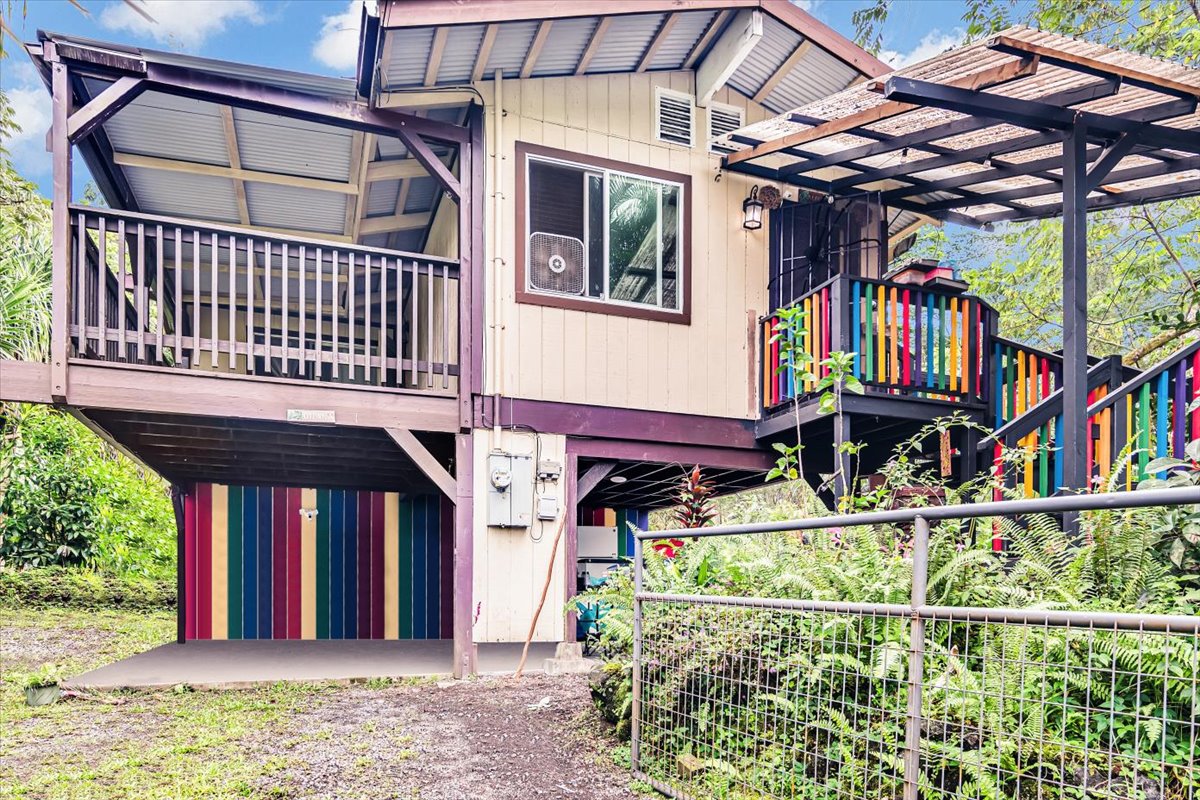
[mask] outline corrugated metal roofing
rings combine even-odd
[[[763,21],[763,37],[729,79],[729,86],[748,96],[753,97],[763,85],[783,64],[802,41],[802,37],[795,31],[779,22],[772,17],[766,16]]]
[[[598,23],[598,18],[590,18],[555,20],[552,29],[552,46],[544,47],[534,67],[533,75],[537,77],[570,75],[574,73],[581,57]]]
[[[657,70],[679,69],[685,62],[695,45],[720,12],[713,11],[709,12],[701,11],[677,14],[674,25],[661,44],[650,63],[650,69]]]
[[[104,123],[103,130],[115,152],[171,160],[171,168],[113,165],[114,170],[124,175],[140,210],[147,213],[242,225],[234,175],[209,175],[189,171],[189,166],[229,169],[231,162],[224,122],[224,109],[216,103],[155,91],[145,92]],[[345,128],[256,110],[232,108],[233,131],[243,173],[239,178],[245,189],[249,225],[290,230],[316,237],[344,234],[347,204],[357,202],[356,194],[286,185],[284,178],[255,179],[253,172],[348,183],[357,181],[358,173],[352,174],[356,133]],[[353,81],[204,59],[70,37],[44,35],[47,39],[162,64],[360,104]],[[369,182],[363,187],[365,212],[394,213],[401,181]],[[429,176],[407,179],[415,185],[407,207],[428,211],[437,183]],[[371,159],[408,157],[407,151],[396,138],[379,136]],[[460,123],[462,108],[440,108],[426,114],[432,120]],[[112,82],[89,77],[83,83],[91,98],[103,91]],[[405,233],[405,241],[423,242],[423,230]],[[453,149],[441,143],[430,146],[444,155]],[[425,61],[418,66],[423,81]]]
[[[444,84],[465,83],[470,81],[475,62],[475,54],[479,49],[486,30],[485,25],[469,25],[450,28],[447,34],[447,44],[440,63],[437,75],[437,83]]]
[[[261,183],[246,183],[247,204],[254,224],[267,227],[308,230],[330,234],[341,234],[343,230],[347,196],[343,194]]]
[[[367,216],[387,216],[396,212],[396,205],[401,183],[399,180],[372,181],[369,186],[366,210]]]
[[[535,21],[523,21],[500,25],[485,67],[485,74],[491,75],[497,70],[502,70],[505,77],[516,77],[519,73],[537,30],[539,23]]]
[[[218,105],[156,92],[146,92],[135,99],[106,122],[103,127],[115,151],[208,164],[228,166],[228,155]]]
[[[818,48],[813,47],[808,49],[796,67],[788,72],[774,89],[764,99],[764,105],[772,109],[793,109],[839,91],[851,83],[858,75],[854,69],[846,65],[832,55]]]
[[[202,220],[235,223],[239,222],[233,181],[227,178],[133,167],[124,167],[124,173],[143,210],[150,213]]]
[[[389,32],[387,45],[384,51],[390,55],[382,66],[386,87],[422,85],[424,79],[434,33],[432,28],[422,28]]]
[[[241,165],[245,168],[270,172],[342,181],[350,181],[351,147],[353,132],[346,129],[242,109],[233,109]]]
[[[417,213],[431,210],[438,190],[438,184],[430,177],[421,177],[412,179],[403,213]]]
[[[636,68],[650,43],[661,25],[665,14],[643,14],[615,17],[611,18],[611,22],[590,64],[588,72],[594,73],[630,71]]]

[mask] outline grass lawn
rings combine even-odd
[[[171,640],[176,627],[173,615],[43,609],[33,610],[0,608],[0,798],[224,798],[228,797],[383,798],[633,797],[626,772],[618,765],[623,749],[611,739],[588,702],[586,681],[575,678],[492,679],[466,683],[384,682],[353,685],[278,685],[249,690],[107,694],[70,699],[48,707],[27,708],[20,685],[25,673],[51,662],[73,675]]]

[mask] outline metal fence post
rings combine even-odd
[[[907,709],[904,756],[904,800],[918,800],[919,793],[920,749],[922,714],[922,699],[923,665],[925,646],[925,621],[919,610],[926,604],[928,570],[929,520],[917,515],[914,519],[913,557],[913,572],[910,603],[911,607],[911,620],[907,688]]]
[[[643,566],[644,540],[635,537],[633,558],[634,566],[633,638],[632,695],[631,722],[631,766],[634,773],[640,772],[640,724],[641,702],[642,612],[642,601],[639,596],[643,590]]]

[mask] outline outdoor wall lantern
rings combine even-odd
[[[743,226],[744,230],[757,230],[762,227],[762,223],[764,204],[759,198],[759,187],[756,185],[752,187],[750,194],[743,202],[743,211],[744,215]]]

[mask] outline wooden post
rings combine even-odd
[[[1086,125],[1078,120],[1068,134],[1063,146],[1063,299],[1064,331],[1063,368],[1063,473],[1065,488],[1080,492],[1088,488],[1086,454],[1087,356],[1087,227],[1086,220],[1087,188]]]
[[[565,460],[562,482],[564,489],[563,512],[566,516],[565,568],[564,572],[566,595],[568,599],[576,595],[577,589],[576,572],[578,560],[578,516],[576,508],[577,500],[578,454],[567,452]],[[576,629],[577,613],[572,609],[566,613],[565,642],[576,642]]]
[[[474,449],[473,434],[468,432],[456,435],[455,479],[456,487],[454,546],[453,629],[453,674],[455,678],[464,678],[476,673],[475,646],[473,640],[473,528],[474,523],[473,504],[473,467]]]
[[[71,145],[68,136],[68,129],[71,106],[70,74],[67,65],[58,59],[56,48],[48,44],[45,52],[47,61],[51,62],[52,114],[51,141],[53,177],[52,190],[52,305],[50,354],[51,358],[51,398],[58,403],[66,402],[68,390],[69,322],[71,282],[70,269],[70,212],[72,173]]]

